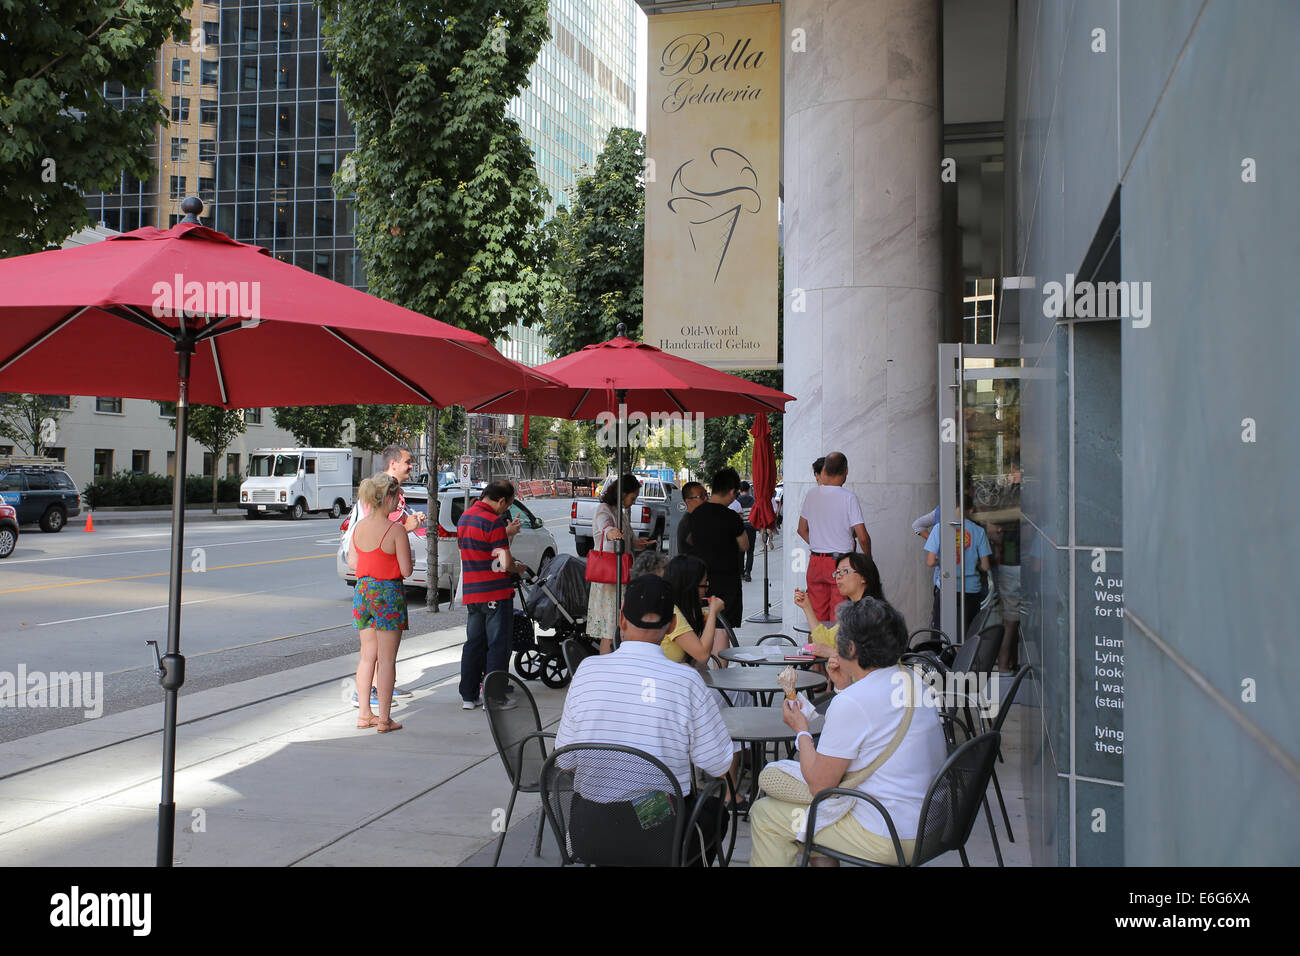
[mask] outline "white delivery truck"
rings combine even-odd
[[[239,506],[245,510],[246,518],[252,519],[269,512],[281,512],[296,520],[306,512],[327,511],[332,518],[338,518],[352,506],[352,450],[345,448],[274,448],[255,450],[250,458],[248,476],[240,487]]]

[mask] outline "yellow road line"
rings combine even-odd
[[[114,578],[94,579],[49,585],[32,586],[0,591],[0,594],[7,594],[94,584],[135,580],[169,575],[171,571],[165,571],[138,575]],[[232,569],[322,558],[327,557],[332,558],[336,555],[332,553],[262,561],[207,568],[204,572],[183,569],[182,574],[204,573],[217,570]]]

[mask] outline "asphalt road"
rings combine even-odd
[[[71,527],[57,534],[25,531],[13,556],[0,562],[0,742],[84,720],[82,709],[15,707],[11,676],[18,673],[85,672],[103,674],[103,713],[111,713],[157,702],[161,696],[147,639],[166,646],[170,530],[167,524],[104,524],[92,535]],[[339,535],[338,522],[322,517],[295,522],[284,520],[196,522],[186,525],[181,650],[187,659],[186,690],[204,689],[353,652],[357,646],[351,619],[352,590],[336,575],[335,556]],[[561,553],[574,553],[572,536],[568,534],[569,500],[526,502],[553,534]],[[464,623],[464,611],[429,614],[415,596],[411,596],[411,633],[420,633]]]

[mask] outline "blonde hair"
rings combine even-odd
[[[385,472],[377,472],[372,477],[362,480],[358,490],[358,499],[374,510],[381,508],[386,498],[399,493],[400,486],[398,480]]]

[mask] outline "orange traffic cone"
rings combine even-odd
[[[84,530],[86,532],[94,532],[93,517],[92,513],[88,512],[86,524]]]

